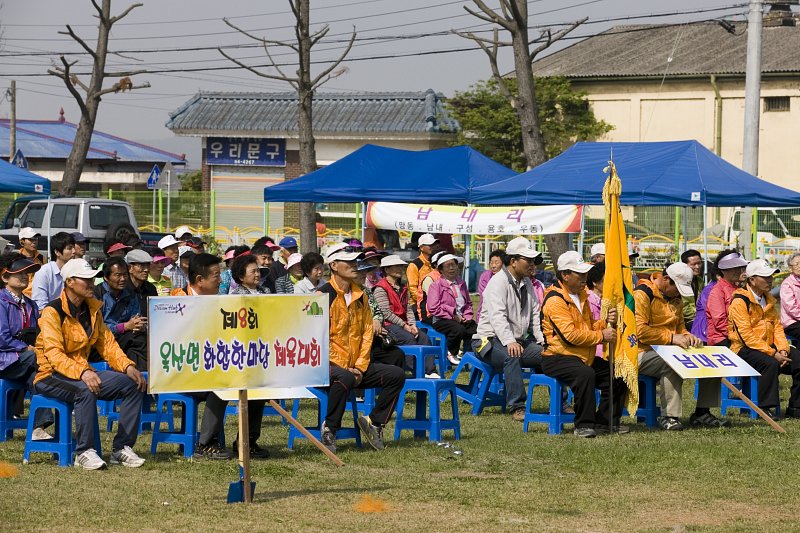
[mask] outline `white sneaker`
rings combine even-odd
[[[125,446],[123,449],[113,452],[110,459],[110,463],[113,465],[121,465],[132,468],[137,468],[141,466],[145,463],[145,459],[138,456],[129,446]]]
[[[460,362],[460,358],[456,356],[452,355],[448,353],[447,358],[450,363],[457,366]]]
[[[438,373],[434,372],[426,374],[425,373],[425,378],[432,379],[441,379],[441,377]]]
[[[49,434],[42,428],[37,427],[33,430],[31,438],[32,441],[50,440],[54,437]]]
[[[74,466],[83,468],[86,470],[97,470],[106,468],[106,464],[93,448],[91,448],[76,456]]]

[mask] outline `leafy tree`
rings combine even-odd
[[[187,172],[180,176],[181,189],[187,191],[202,191],[202,170],[198,169],[193,171]]]
[[[449,110],[460,123],[462,128],[455,143],[469,145],[497,161],[518,171],[525,171],[528,165],[524,149],[519,118],[494,79],[474,84],[469,90],[457,93],[446,102]],[[547,159],[555,157],[577,141],[593,140],[614,128],[607,123],[596,119],[588,104],[585,93],[572,90],[570,82],[564,77],[536,78],[536,99],[539,123],[544,140]],[[515,95],[517,90],[516,80],[507,78],[506,84]]]

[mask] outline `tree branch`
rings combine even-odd
[[[107,77],[128,77],[149,72],[146,70],[136,70],[134,71],[127,71],[105,72],[103,74],[104,78]]]
[[[95,0],[91,0],[91,2],[101,18],[103,16],[103,12],[101,7],[97,4]]]
[[[330,27],[326,24],[322,29],[315,33],[311,36],[311,42],[310,46],[313,47],[317,42],[323,38],[329,33]]]
[[[64,66],[63,71],[60,72],[55,69],[48,69],[48,73],[57,77],[61,78],[76,101],[80,109],[82,114],[87,113],[86,105],[82,97],[72,83],[70,72],[70,68],[77,63],[77,60],[71,63],[67,61],[63,55],[60,58]]]
[[[261,37],[259,37],[235,25],[225,18],[223,18],[223,22],[231,28],[256,41],[258,41],[265,45],[270,44],[277,46],[281,46],[286,47],[298,52],[298,47],[288,42],[271,40]]]
[[[481,0],[472,0],[475,4],[485,15],[485,17],[470,9],[466,6],[463,7],[471,14],[488,22],[499,25],[505,28],[506,30],[511,31],[513,28],[511,21],[500,16],[495,11],[491,9]]]
[[[299,86],[296,84],[300,81],[297,77],[293,78],[285,73],[274,59],[269,51],[269,47],[266,42],[263,45],[266,54],[270,62],[279,74],[279,75],[284,77],[287,82],[295,89]]]
[[[91,97],[94,99],[98,99],[102,96],[109,93],[115,92],[115,93],[120,91],[119,85],[116,84],[112,86],[97,92]],[[145,82],[141,85],[133,86],[125,90],[134,90],[139,89],[150,88],[151,86],[149,82]]]
[[[287,82],[294,86],[297,82],[297,78],[291,78],[284,75],[274,75],[262,72],[254,68],[247,65],[227,54],[221,49],[217,49],[221,54],[229,60],[241,67],[261,77]]]
[[[142,2],[131,5],[120,14],[117,16],[109,18],[109,26],[114,24],[128,15],[135,8],[143,6]]]
[[[530,57],[532,63],[536,56],[536,55],[549,47],[554,43],[561,39],[582,24],[588,20],[588,16],[582,19],[573,23],[569,26],[553,34],[552,35],[548,29],[548,36],[546,41],[536,48],[530,51]]]
[[[60,31],[57,33],[70,36],[74,40],[91,56],[96,59],[97,55],[94,49],[93,49],[81,38],[74,32],[70,25],[66,25],[67,32]]]
[[[353,32],[346,48],[342,54],[327,68],[311,81],[312,89],[315,89],[328,81],[329,77],[322,81],[321,80],[330,74],[345,58],[351,50],[357,34],[354,26]]]
[[[471,40],[478,42],[482,42],[489,45],[494,45],[496,44],[504,47],[508,46],[512,46],[512,43],[507,41],[496,41],[493,39],[487,39],[476,35],[470,32],[461,32],[457,30],[450,30],[455,34],[463,38]]]

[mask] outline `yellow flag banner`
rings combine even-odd
[[[603,199],[605,210],[605,272],[602,301],[602,316],[604,320],[611,308],[617,309],[617,335],[616,342],[604,346],[606,357],[610,356],[609,351],[613,348],[614,376],[623,379],[628,389],[626,404],[629,414],[634,417],[638,406],[638,347],[636,330],[632,275],[628,253],[626,233],[619,203],[622,188],[622,184],[613,162],[609,162],[609,166],[604,170],[610,173],[603,188]]]

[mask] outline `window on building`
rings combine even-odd
[[[764,112],[786,112],[790,111],[790,98],[787,96],[781,96],[779,97],[768,97],[764,98]]]

